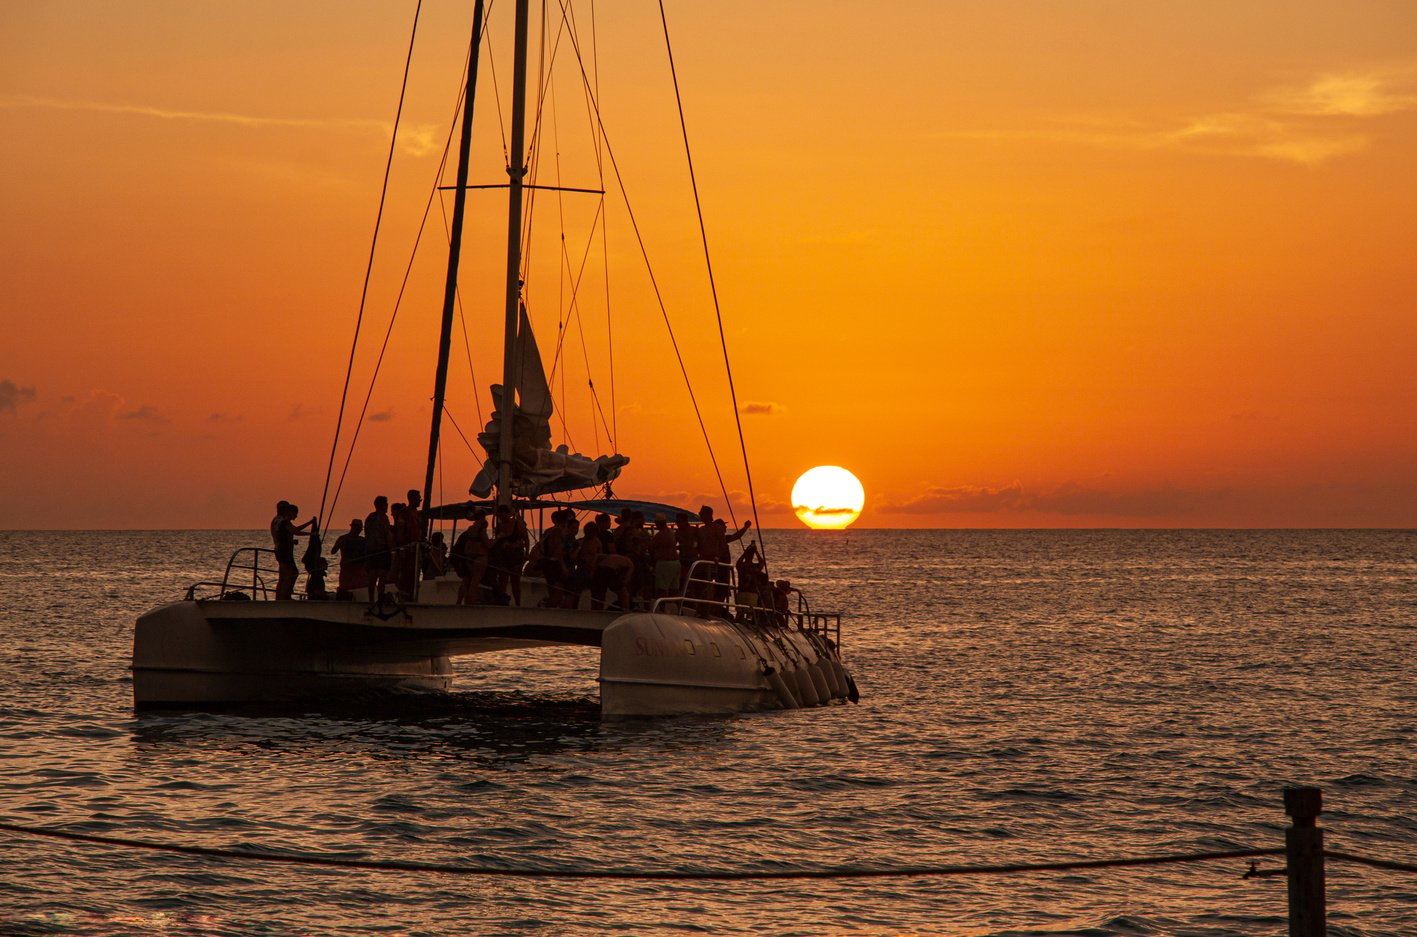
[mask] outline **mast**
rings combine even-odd
[[[427,513],[432,504],[432,491],[438,451],[442,415],[445,398],[453,316],[456,306],[457,287],[469,168],[474,98],[478,67],[484,7],[484,0],[475,0],[472,33],[458,154],[457,175],[450,235],[450,242],[436,371],[428,454],[423,495],[425,517],[422,535],[425,541],[432,526]]]
[[[498,458],[497,505],[510,505],[514,417],[517,393],[517,342],[521,295],[521,255],[523,178],[525,174],[525,126],[527,53],[529,29],[529,0],[517,0],[516,7],[511,141],[509,161],[508,238],[506,278],[502,412]]]

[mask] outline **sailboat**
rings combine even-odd
[[[749,591],[722,556],[691,562],[678,590],[614,607],[584,607],[556,600],[559,590],[527,569],[518,601],[502,596],[477,604],[459,603],[459,578],[447,575],[418,579],[406,591],[337,598],[273,593],[272,550],[249,546],[233,553],[221,578],[193,584],[182,599],[141,615],[135,624],[132,672],[135,707],[209,708],[239,704],[331,701],[381,692],[440,692],[453,688],[453,656],[569,644],[600,649],[599,702],[606,717],[735,712],[805,707],[858,698],[855,683],[840,657],[840,615],[814,612],[798,592],[795,608]],[[507,242],[502,382],[492,386],[493,414],[477,440],[488,455],[464,502],[432,506],[468,185],[471,127],[484,15],[483,0],[476,0],[460,133],[444,303],[424,490],[420,550],[425,549],[436,523],[468,518],[475,511],[499,511],[528,523],[573,511],[576,517],[620,512],[677,515],[674,505],[616,499],[609,488],[630,460],[620,455],[585,457],[551,445],[554,404],[523,296],[523,194],[527,187],[526,116],[529,0],[517,0],[507,192]]]

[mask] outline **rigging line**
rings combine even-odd
[[[526,179],[536,181],[539,177],[539,132],[544,98],[546,53],[545,48],[545,12],[543,3],[541,22],[538,32],[537,92],[532,96],[534,102],[531,128],[526,138],[525,153],[516,154],[520,167],[526,169]],[[520,250],[521,266],[519,273],[524,291],[528,272],[531,268],[531,223],[538,194],[537,190],[524,191],[522,207]]]
[[[554,410],[560,424],[562,436],[572,451],[577,451],[578,447],[575,443],[566,415],[565,401],[567,396],[565,371],[561,371],[561,386],[562,406]],[[554,386],[555,377],[551,375],[548,379],[548,386]]]
[[[402,112],[405,101],[422,0],[418,0],[415,10],[398,102],[382,184],[374,228],[350,354],[339,406],[334,437],[332,441],[322,493],[319,517],[323,519],[341,433],[344,422],[344,416],[368,294],[391,173]]]
[[[523,878],[722,881],[814,879],[866,879],[1024,873],[1152,866],[1229,859],[1284,855],[1285,848],[1248,849],[1149,856],[1052,862],[903,866],[893,868],[838,866],[792,870],[700,872],[673,870],[599,869],[526,869],[442,864],[401,860],[377,860],[344,858],[327,854],[257,852],[116,837],[0,822],[0,831],[86,843],[221,858],[381,871],[424,872],[468,876]]]
[[[376,360],[359,419],[355,425],[330,508],[332,513],[337,504],[350,466],[361,429],[371,401],[374,388],[410,278],[421,240],[425,232],[432,205],[440,190],[439,183],[445,171],[451,147],[452,137],[457,128],[463,105],[462,92],[466,89],[459,87],[459,99],[456,104],[442,155],[415,239],[379,354]],[[468,63],[466,58],[464,64],[464,74]],[[470,45],[468,57],[473,53]]]
[[[726,341],[720,303],[713,271],[702,208],[694,170],[686,123],[669,34],[663,0],[659,0],[659,7],[685,151],[704,253],[706,268],[712,296],[740,447],[747,481],[749,498],[755,526],[759,528],[759,554],[766,560],[766,552],[759,520],[751,471]]]
[[[618,452],[618,407],[616,401],[616,371],[614,361],[614,340],[608,254],[608,213],[603,212],[604,192],[604,157],[600,135],[597,131],[590,104],[590,95],[586,94],[587,118],[590,123],[602,204],[600,208],[600,235],[603,283],[605,294],[605,307],[607,358],[610,390],[611,422],[608,428],[611,452]],[[594,93],[598,99],[600,91],[598,46],[594,0],[590,4],[590,32]],[[570,11],[572,33],[578,35],[573,6]]]
[[[445,406],[445,414],[464,443],[467,447],[469,451],[478,462],[479,471],[485,465],[486,460],[478,451],[478,447],[475,447],[462,430]]]
[[[595,224],[593,220],[588,237],[587,246],[580,268],[575,275],[569,307],[561,306],[575,320],[583,354],[587,384],[593,406],[592,417],[593,440],[596,452],[602,451],[599,442],[600,428],[604,428],[609,438],[610,428],[604,417],[603,408],[595,389],[585,329],[585,318],[580,311],[578,300],[580,282],[594,237]],[[558,286],[561,291],[560,300],[564,305],[564,290],[566,279],[571,278],[571,261],[566,244],[564,197],[560,187],[562,182],[561,157],[559,142],[559,110],[553,84],[549,95],[553,138],[555,142],[555,170],[557,185],[558,218],[561,224],[559,269],[565,277],[558,277]],[[563,10],[562,29],[574,31],[573,17]],[[598,413],[601,422],[596,423],[595,417]]]
[[[577,273],[570,303],[572,314],[578,314],[579,306],[578,301],[580,285],[583,279],[594,237],[593,230],[597,219],[593,218],[592,225],[592,233],[588,238],[585,250]],[[552,377],[556,374],[562,355],[562,347],[564,340],[564,332],[559,332],[557,344],[552,363]],[[597,217],[603,212],[604,205],[603,200],[597,208]],[[564,254],[565,247],[563,242],[562,249]],[[569,256],[566,261],[569,267]]]
[[[575,308],[575,320],[583,355],[587,384],[591,393],[592,401],[596,406],[597,410],[600,410],[599,402],[596,396],[592,374],[592,370],[585,333],[584,318],[580,313],[578,304]],[[599,427],[592,418],[592,424],[595,436],[596,447],[599,448]],[[600,411],[601,424],[605,423],[603,411]],[[609,428],[606,424],[605,428],[608,436]]]
[[[545,0],[542,1],[542,25],[539,38],[540,42],[539,53],[541,60],[538,67],[538,87],[535,100],[534,119],[529,139],[529,152],[539,152],[541,134],[543,130],[542,117],[548,95],[553,94],[554,82],[549,77],[557,59],[562,37],[568,28],[564,12],[555,37],[552,41],[549,60],[546,51],[548,22]]]
[[[617,386],[614,353],[614,336],[612,322],[611,293],[609,284],[610,276],[608,260],[608,242],[607,219],[604,212],[601,212],[601,226],[602,268],[605,293],[606,333],[608,365],[610,389],[611,423],[610,432],[612,453],[617,452],[619,447],[618,424]]]
[[[464,341],[464,345],[473,391],[471,395],[478,414],[479,424],[483,422],[480,396],[477,391],[478,385],[467,326],[467,316],[461,300],[460,288],[455,288],[455,297],[458,321]],[[450,221],[447,215],[445,202],[440,199],[439,203],[446,238],[451,250],[451,238]]]
[[[656,300],[667,329],[675,356],[683,377],[699,427],[707,448],[713,470],[731,516],[734,520],[731,501],[695,394],[688,374],[686,365],[671,323],[658,281],[654,274],[644,239],[634,212],[599,110],[598,101],[592,99],[596,122],[602,136],[608,160],[625,204],[631,227],[644,262]],[[571,41],[580,67],[579,71],[583,84],[590,93],[589,81],[577,41],[572,34]],[[565,0],[560,0],[564,8]]]
[[[618,414],[615,402],[615,386],[614,349],[609,281],[608,250],[605,239],[608,216],[604,209],[604,156],[592,109],[591,95],[583,89],[583,95],[599,180],[601,199],[597,207],[597,216],[600,227],[606,318],[607,363],[611,393],[611,421],[606,421],[602,404],[593,382],[589,383],[592,399],[607,433],[610,451],[618,451]],[[586,248],[577,276],[572,299],[572,309],[576,316],[584,354],[586,347],[583,315],[578,304],[579,290],[590,251],[594,243],[597,220],[593,218]],[[591,28],[595,93],[599,93],[598,52],[595,43],[595,4],[591,2]],[[567,23],[567,29],[573,37],[579,37],[574,8],[563,6],[563,18]],[[562,343],[558,341],[557,356],[553,363],[553,371],[559,362]],[[587,358],[588,383],[590,370]]]
[[[479,425],[484,422],[480,395],[478,391],[479,386],[469,340],[466,311],[461,299],[460,288],[455,288],[455,296],[458,320],[464,343],[472,388],[471,396],[477,412]],[[444,225],[445,236],[451,249],[451,228],[446,209],[446,203],[440,199],[439,203]],[[494,0],[488,0],[483,19],[483,36],[479,38],[479,43],[486,37],[488,28],[488,19],[491,13]],[[488,50],[487,60],[490,64],[494,58]],[[463,72],[466,73],[467,63],[465,59]],[[494,102],[496,100],[494,77]],[[503,130],[504,144],[505,151],[505,130]],[[446,414],[446,400],[443,410]],[[497,102],[500,114],[500,102]],[[442,171],[440,166],[440,177]]]
[[[581,313],[578,298],[580,285],[593,241],[588,241],[586,247],[572,293],[570,318],[574,318],[580,331],[583,354],[585,361],[588,382],[596,409],[600,411],[601,424],[605,426],[608,437],[611,430],[605,420],[603,410],[594,389],[593,381],[590,377],[591,366],[587,352],[583,324],[584,318]],[[553,366],[552,375],[548,380],[554,381],[560,363],[563,359],[562,352],[565,337],[569,330],[569,320],[558,330],[558,340],[553,360]],[[563,402],[565,397],[566,369],[560,369],[563,388]],[[569,442],[569,433],[564,414],[560,414],[562,426],[567,435]],[[595,439],[598,447],[598,431]],[[602,204],[597,210],[599,212]]]
[[[601,218],[601,239],[606,318],[606,332],[610,381],[611,427],[611,452],[617,452],[619,444],[616,370],[614,362],[614,348],[610,283],[610,273],[608,261],[608,215],[602,211]],[[599,59],[594,0],[591,2],[591,47],[593,62],[594,88],[597,99],[600,93],[599,74]],[[600,136],[594,134],[595,150],[600,189],[604,192],[604,168]],[[605,198],[601,195],[602,204]]]
[[[605,428],[608,437],[610,431],[610,427],[605,417],[604,410],[597,391],[593,382],[588,381],[588,387],[592,401],[595,405],[595,409],[600,418],[600,424]]]
[[[555,38],[552,42],[549,60],[546,51],[548,22],[546,0],[542,1],[539,42],[538,87],[531,131],[524,162],[528,176],[533,182],[539,178],[541,155],[541,135],[543,131],[543,116],[547,95],[552,93],[555,84],[547,79],[557,60],[562,38],[567,32],[568,26],[564,8]],[[532,267],[532,221],[540,187],[534,185],[525,187],[530,190],[523,207],[521,256],[522,260],[521,278],[524,286],[529,279],[529,272]]]
[[[565,339],[565,332],[570,326],[570,319],[577,309],[582,279],[585,275],[585,267],[595,236],[595,224],[605,209],[604,190],[595,208],[596,217],[591,219],[591,234],[587,234],[587,240],[571,293],[570,312],[564,319],[557,323],[557,341],[551,361],[551,372],[547,380],[555,380],[561,361]],[[557,206],[561,219],[561,258],[564,262],[565,271],[570,271],[570,255],[565,247],[564,201],[560,193],[563,188],[558,184],[552,188],[557,192]],[[555,122],[555,96],[551,94],[551,111],[553,111],[553,133],[559,133]],[[560,149],[555,156],[555,170],[557,170],[557,183],[560,183]]]
[[[569,319],[569,312],[565,300],[565,288],[570,269],[566,248],[565,199],[560,187],[562,183],[560,142],[559,137],[559,110],[554,89],[549,96],[553,145],[553,163],[556,188],[555,196],[558,219],[558,234],[559,240],[557,280],[558,290],[557,308],[558,320],[558,352],[563,332],[560,326],[563,318]],[[568,397],[565,380],[563,376],[561,402],[563,411],[568,410]],[[593,423],[593,440],[597,453],[599,449],[598,433]],[[553,362],[553,376],[555,370]]]
[[[540,121],[544,80],[545,46],[545,19],[544,10],[538,32],[537,93],[531,96],[534,101],[532,126],[524,141],[524,152],[514,154],[519,169],[525,170],[523,181],[537,181],[539,177],[539,167],[538,130]],[[535,189],[527,193],[524,189],[521,210],[519,247],[521,266],[518,271],[521,287],[521,298],[525,299],[527,273],[531,268],[530,260],[531,248],[531,222],[538,193]]]
[[[495,59],[494,50],[489,47],[487,57],[493,89],[493,100],[496,106],[499,123],[504,163],[504,168],[510,167],[509,150],[509,145],[507,137],[506,120],[501,107],[500,90],[495,67]],[[484,38],[487,34],[487,24],[490,20],[492,8],[489,2],[484,18]]]
[[[473,386],[471,395],[477,412],[479,425],[485,424],[485,420],[481,408],[481,398],[478,390],[479,386],[475,373],[470,345],[470,341],[467,324],[467,317],[462,306],[459,293],[458,304],[458,319],[462,336],[464,340],[464,346],[469,366],[470,376]]]
[[[547,78],[558,56],[562,36],[566,29],[564,13],[551,48],[549,61],[546,52],[546,37],[547,21],[545,0],[543,0],[539,50],[540,62],[538,66],[538,87],[531,131],[526,155],[529,178],[534,181],[539,177],[541,148],[542,120],[547,95],[554,82],[548,82]],[[531,222],[537,198],[537,189],[533,188],[527,197],[523,212],[522,240],[523,280],[530,268],[532,226]]]
[[[547,29],[546,0],[543,0],[539,44],[538,85],[533,125],[526,152],[517,156],[527,171],[528,178],[534,183],[539,178],[543,113],[549,86],[554,88],[554,83],[548,83],[547,76],[558,55],[562,37],[567,28],[564,12],[553,42],[549,62],[546,53],[546,35]],[[521,246],[521,269],[519,273],[522,286],[522,303],[526,304],[525,288],[532,265],[532,220],[538,195],[538,187],[533,184],[523,206]],[[566,396],[563,378],[561,407],[557,411],[563,434],[570,445],[575,447],[565,418]],[[548,380],[549,390],[554,390],[554,373]],[[558,327],[558,349],[562,339]]]

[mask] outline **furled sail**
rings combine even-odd
[[[630,458],[619,454],[592,458],[569,451],[565,445],[551,447],[550,419],[554,411],[550,389],[526,310],[521,306],[513,358],[516,401],[507,400],[504,385],[494,384],[491,389],[495,409],[478,440],[489,457],[469,489],[474,497],[487,497],[497,480],[503,421],[510,409],[512,421],[511,489],[515,495],[529,497],[596,486],[615,479]]]

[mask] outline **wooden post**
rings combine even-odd
[[[1286,830],[1286,849],[1290,937],[1326,937],[1326,910],[1323,832],[1316,822],[1322,808],[1322,796],[1319,787],[1285,788],[1283,794],[1286,813],[1292,818],[1292,826]]]

